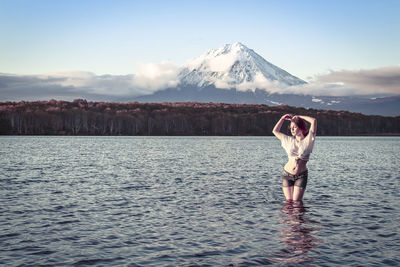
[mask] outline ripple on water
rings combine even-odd
[[[310,177],[303,205],[284,202],[280,184],[280,171],[286,159],[278,140],[267,137],[32,137],[0,137],[0,145],[8,157],[0,157],[0,225],[0,241],[4,248],[0,252],[0,263],[12,265],[69,265],[190,266],[247,266],[251,265],[304,266],[399,265],[399,221],[394,214],[398,214],[398,168],[396,160],[400,142],[398,138],[319,138],[309,163]],[[384,151],[380,160],[373,159],[374,151]]]

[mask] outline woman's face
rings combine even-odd
[[[290,125],[291,134],[294,136],[301,135],[301,131],[295,123],[291,122]]]

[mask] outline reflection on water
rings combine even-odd
[[[272,260],[275,261],[287,264],[302,263],[306,262],[311,263],[314,257],[310,256],[309,255],[312,250],[318,247],[320,241],[316,236],[320,229],[320,224],[316,221],[310,219],[308,215],[308,207],[305,207],[302,201],[293,202],[291,201],[284,201],[281,208],[281,212],[279,216],[279,220],[281,224],[281,227],[279,231],[283,246]]]
[[[283,202],[279,175],[282,165],[287,159],[275,137],[120,137],[0,136],[0,266],[65,266],[84,265],[107,266],[288,266],[399,266],[400,220],[394,214],[400,214],[400,201],[398,156],[400,148],[400,138],[319,137],[310,164],[309,186],[303,204]]]

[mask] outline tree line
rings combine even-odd
[[[83,99],[77,99],[71,102],[58,100],[40,101],[0,102],[0,134],[7,135],[172,135],[218,135],[237,136],[252,135],[257,136],[272,135],[272,129],[281,116],[286,113],[306,115],[318,118],[318,135],[340,136],[357,135],[400,135],[400,117],[369,116],[358,113],[343,111],[320,110],[299,108],[283,105],[274,107],[258,104],[236,104],[185,102],[177,103],[141,103],[135,102],[123,103],[101,102],[89,102]]]

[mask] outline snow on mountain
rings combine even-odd
[[[298,107],[321,109],[346,110],[368,114],[373,114],[389,116],[399,116],[399,109],[400,97],[377,99],[372,100],[354,96],[333,96],[315,95],[309,90],[310,94],[304,94],[301,87],[308,84],[304,81],[290,74],[284,70],[270,63],[252,50],[240,43],[226,44],[218,49],[213,49],[190,61],[177,70],[178,77],[172,81],[177,81],[177,85],[145,95],[135,97],[134,100],[141,102],[211,102],[280,105],[288,105]],[[309,89],[320,89],[311,84]]]
[[[245,91],[249,90],[262,89],[266,90],[279,87],[305,84],[306,82],[292,75],[267,61],[255,52],[238,42],[231,44],[227,44],[217,49],[213,49],[206,52],[200,56],[186,63],[182,68],[178,75],[181,86],[189,86],[204,87],[212,85],[218,88],[234,88],[240,91]]]

